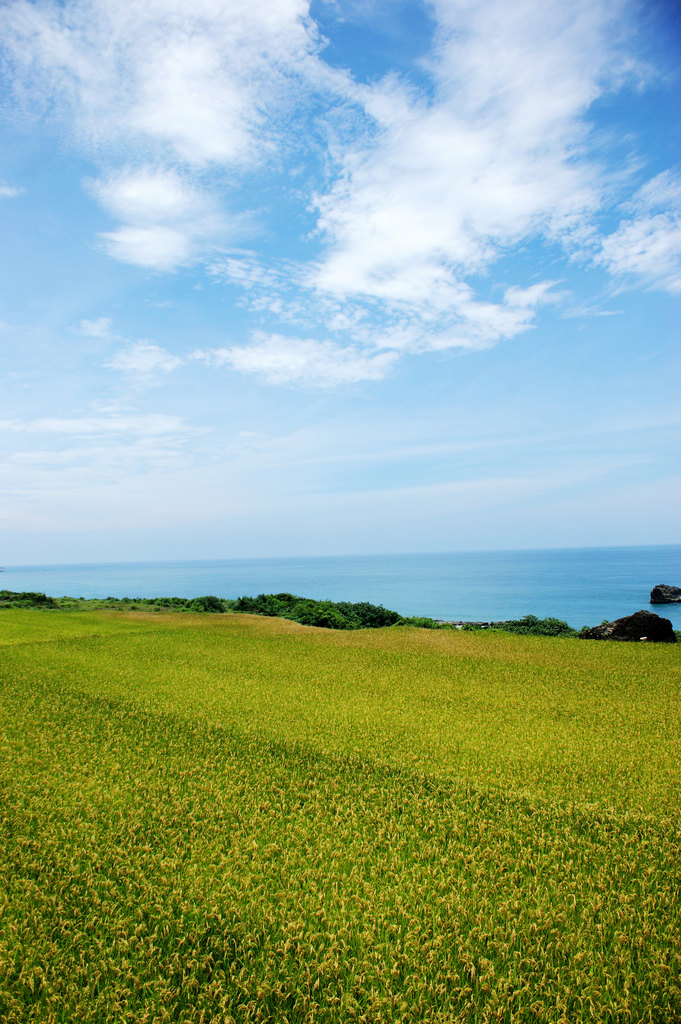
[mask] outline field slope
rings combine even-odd
[[[246,615],[191,615],[10,610],[0,612],[0,1020],[12,1024],[31,1022],[432,1022],[680,1021],[681,1011],[681,658],[677,647],[392,628],[341,633]]]

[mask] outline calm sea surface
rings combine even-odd
[[[318,599],[370,601],[409,615],[425,615],[448,620],[502,620],[530,614],[559,617],[575,628],[617,618],[649,606],[650,588],[659,583],[681,586],[681,545],[668,546],[361,556],[37,566],[6,566],[0,577],[0,589],[43,592],[51,596],[116,597],[198,596],[212,594],[225,598],[283,591]],[[681,603],[650,608],[671,620],[675,629],[681,629]]]

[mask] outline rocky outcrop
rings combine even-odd
[[[674,586],[661,584],[653,587],[650,596],[650,604],[676,603],[681,603],[681,588]]]
[[[641,610],[629,616],[585,630],[580,633],[580,638],[589,639],[637,642],[676,643],[676,637],[670,620],[659,616],[649,611]]]

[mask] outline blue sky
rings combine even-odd
[[[681,23],[676,5],[594,0],[431,0],[144,0],[6,0],[0,9],[0,282],[2,563],[22,563],[679,543],[681,216]]]

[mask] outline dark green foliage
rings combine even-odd
[[[193,599],[190,604],[191,611],[217,613],[223,613],[225,610],[225,605],[221,599],[213,595],[208,595]]]
[[[379,605],[374,605],[367,602],[361,602],[353,604],[342,602],[337,607],[349,618],[356,618],[363,627],[378,628],[393,625],[400,621],[401,617],[397,612],[386,609]]]
[[[261,594],[254,598],[245,596],[238,599],[233,605],[235,611],[289,619],[302,624],[334,629],[379,628],[396,624],[403,621],[397,612],[366,602],[341,602],[323,601],[300,597],[287,593]]]
[[[414,616],[401,618],[396,625],[406,625],[419,628],[432,629],[450,629],[453,627],[448,623],[441,623],[429,617]]]
[[[110,596],[104,599],[91,599],[67,597],[53,598],[41,593],[25,592],[17,593],[2,589],[0,593],[0,608],[15,607],[75,609],[82,608],[96,609],[105,608],[121,610],[146,610],[159,611],[164,610],[187,611],[207,613],[223,613],[233,607],[234,601],[220,599],[212,594],[195,598],[166,597],[150,598],[118,598]]]
[[[571,627],[565,622],[556,618],[548,618],[540,619],[533,615],[528,615],[519,620],[512,620],[490,623],[490,628],[502,630],[523,635],[546,636],[561,636],[572,637],[577,636],[577,631]]]
[[[330,601],[316,602],[305,602],[305,607],[301,609],[297,620],[303,624],[324,628],[337,629],[348,629],[348,620]]]
[[[19,607],[28,608],[32,607],[43,608],[57,608],[57,602],[52,598],[47,596],[43,593],[31,592],[14,592],[7,590],[0,590],[0,607]]]

